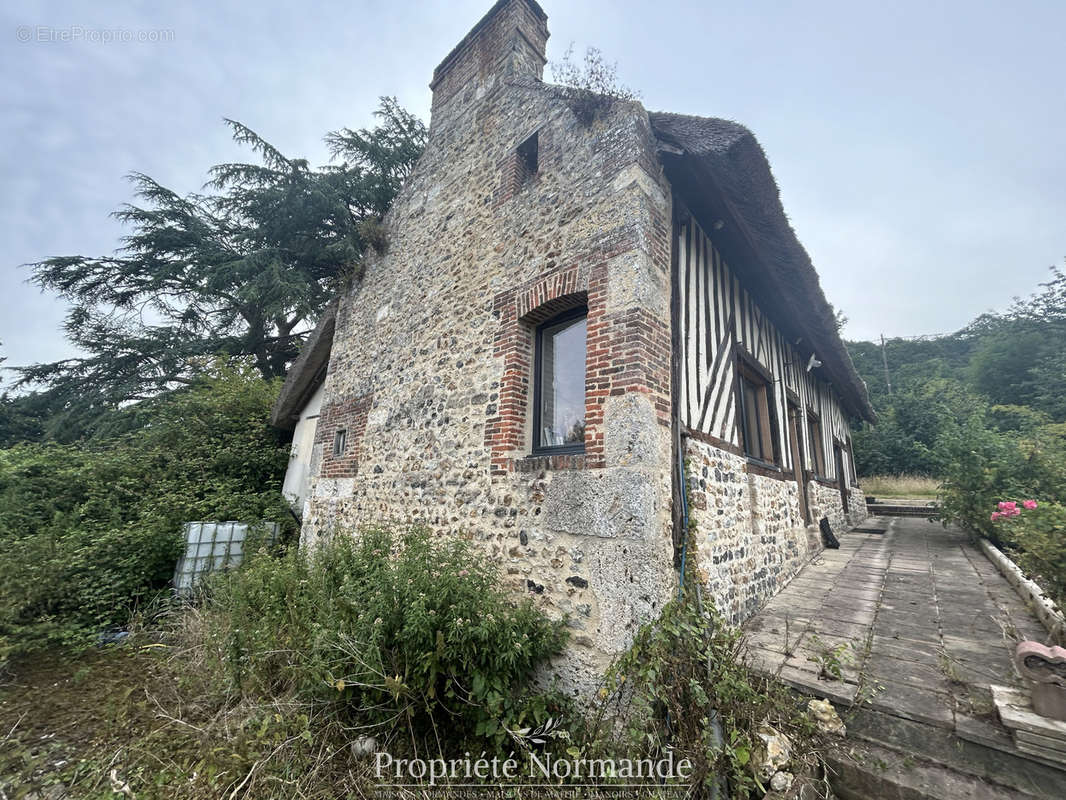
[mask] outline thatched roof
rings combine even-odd
[[[726,120],[653,112],[648,116],[660,146],[660,155],[670,181],[732,267],[782,332],[804,353],[814,352],[823,363],[819,371],[832,383],[847,408],[857,416],[872,422],[876,419],[864,382],[858,375],[837,330],[834,313],[823,292],[815,268],[787,219],[767,157],[751,132],[743,126]]]
[[[813,351],[823,363],[818,372],[833,384],[847,409],[856,416],[873,422],[876,418],[864,383],[858,375],[836,328],[833,312],[822,291],[814,266],[787,219],[767,158],[751,132],[739,124],[726,120],[653,112],[648,116],[660,146],[660,155],[670,181],[734,270],[785,336],[805,355]],[[333,338],[337,309],[337,300],[333,300],[306,341],[283,386],[272,414],[272,423],[285,429],[294,427],[301,410],[324,379]]]
[[[272,411],[271,424],[284,429],[294,429],[302,410],[324,379],[329,360],[335,329],[338,301],[336,297],[327,307],[315,328],[305,341],[298,357],[291,367]]]

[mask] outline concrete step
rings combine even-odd
[[[925,505],[919,504],[907,505],[895,503],[878,503],[867,504],[868,513],[879,516],[932,518],[939,516],[939,509],[934,505]]]
[[[894,750],[866,742],[852,742],[830,753],[827,760],[831,772],[830,783],[835,794],[842,800],[1017,800],[1028,796],[1013,790],[914,756],[906,756]]]
[[[955,787],[946,773],[953,773],[960,778],[997,785],[1012,792],[1011,796],[1044,800],[1061,800],[1066,797],[1066,772],[1028,757],[1015,748],[1009,736],[995,723],[959,716],[953,730],[905,718],[866,707],[857,707],[845,715],[849,740],[859,740],[871,746],[896,753],[898,762],[919,760],[931,770],[923,779],[928,783],[935,775],[946,781],[945,786]],[[944,797],[969,796],[948,794]]]

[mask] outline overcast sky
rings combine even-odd
[[[734,119],[751,128],[769,155],[789,217],[818,269],[828,298],[851,318],[844,334],[850,338],[953,332],[983,310],[1005,306],[1013,295],[1028,295],[1066,255],[1066,63],[1066,1],[845,2],[542,0],[550,22],[549,60],[558,60],[572,41],[578,53],[591,44],[618,63],[621,81],[639,91],[647,108]],[[379,95],[392,95],[428,120],[431,70],[491,5],[490,0],[431,2],[212,2],[172,3],[8,3],[0,11],[0,65],[4,77],[0,129],[0,351],[9,365],[58,359],[72,353],[61,333],[65,303],[26,284],[20,264],[52,255],[111,253],[123,231],[107,214],[132,197],[124,175],[139,170],[182,193],[201,188],[210,165],[247,156],[231,142],[221,118],[232,117],[252,127],[287,154],[325,163],[324,132],[369,125]],[[163,41],[102,41],[108,33]]]

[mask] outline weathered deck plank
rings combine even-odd
[[[840,550],[824,552],[745,626],[751,663],[802,691],[840,704],[853,736],[878,746],[891,747],[934,770],[944,770],[944,789],[958,790],[950,776],[993,782],[1022,797],[1066,798],[1066,772],[1028,760],[1015,747],[996,718],[989,686],[1019,684],[1012,662],[1013,649],[1019,639],[1047,640],[1046,631],[965,533],[921,518],[884,519],[885,533],[871,532],[872,524],[842,536]],[[854,780],[863,770],[849,767],[840,771]],[[838,667],[841,679],[827,678],[825,672]],[[951,746],[928,747],[941,739]],[[933,785],[929,797],[939,797]]]

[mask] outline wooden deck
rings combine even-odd
[[[840,538],[840,550],[826,550],[746,624],[747,657],[755,668],[772,673],[802,692],[829,699],[837,705],[850,729],[835,766],[840,774],[838,793],[845,797],[1034,797],[1058,800],[1066,796],[1066,770],[1032,760],[1017,751],[995,714],[989,686],[1018,684],[1011,659],[1017,640],[1046,641],[1047,633],[1010,586],[964,533],[920,518],[874,518]]]

